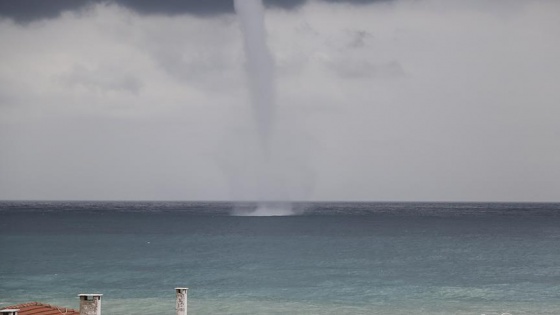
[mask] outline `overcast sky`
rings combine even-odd
[[[274,169],[270,173],[284,188],[283,197],[295,200],[432,201],[560,201],[560,0],[506,0],[282,1],[266,1],[267,41],[276,63],[276,109],[274,115]],[[254,109],[250,103],[242,34],[231,1],[76,1],[0,1],[0,199],[145,200],[233,200],[258,198],[254,171],[258,142]]]

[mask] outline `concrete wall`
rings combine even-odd
[[[187,315],[187,288],[176,288],[176,314],[179,315]]]
[[[81,294],[79,295],[80,299],[80,315],[101,315],[101,298],[102,294]]]

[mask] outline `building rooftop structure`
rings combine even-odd
[[[79,311],[69,308],[56,306],[38,302],[32,302],[4,307],[0,308],[0,315],[83,315],[101,315],[101,299],[104,294],[79,294],[80,304]],[[176,297],[176,315],[187,315],[187,288],[181,287],[175,289]]]
[[[56,306],[38,302],[29,302],[23,304],[13,305],[6,307],[1,308],[0,310],[17,309],[18,310],[17,315],[59,315],[63,314],[68,315],[80,315],[79,311],[69,308]]]

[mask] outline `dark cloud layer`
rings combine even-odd
[[[181,14],[204,15],[213,15],[233,12],[233,0],[160,0],[156,1],[152,0],[51,0],[47,1],[43,0],[0,0],[0,16],[11,18],[19,22],[27,22],[40,19],[51,18],[57,17],[61,12],[77,10],[88,5],[98,3],[115,3],[129,8],[142,14],[155,14],[176,15]],[[304,4],[307,0],[264,0],[267,7],[277,7],[287,9],[294,9]],[[361,4],[388,0],[322,0],[328,2],[341,2]]]
[[[22,1],[12,0],[0,0],[0,16],[13,18],[18,21],[27,21],[44,18],[53,18],[58,16],[62,11],[71,10],[76,10],[82,7],[90,1],[86,0],[55,0],[51,1],[33,0],[26,0]]]

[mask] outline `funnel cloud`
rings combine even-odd
[[[276,200],[284,188],[273,179],[273,168],[277,167],[272,159],[273,149],[273,134],[276,121],[275,116],[276,101],[275,94],[275,67],[273,58],[266,41],[266,32],[264,20],[264,7],[261,0],[235,0],[234,5],[236,13],[239,17],[240,25],[243,34],[248,78],[260,148],[257,152],[258,156],[255,164],[258,189],[258,203],[255,210],[247,213],[257,215],[291,215],[292,211],[290,204],[286,201],[280,202]]]

